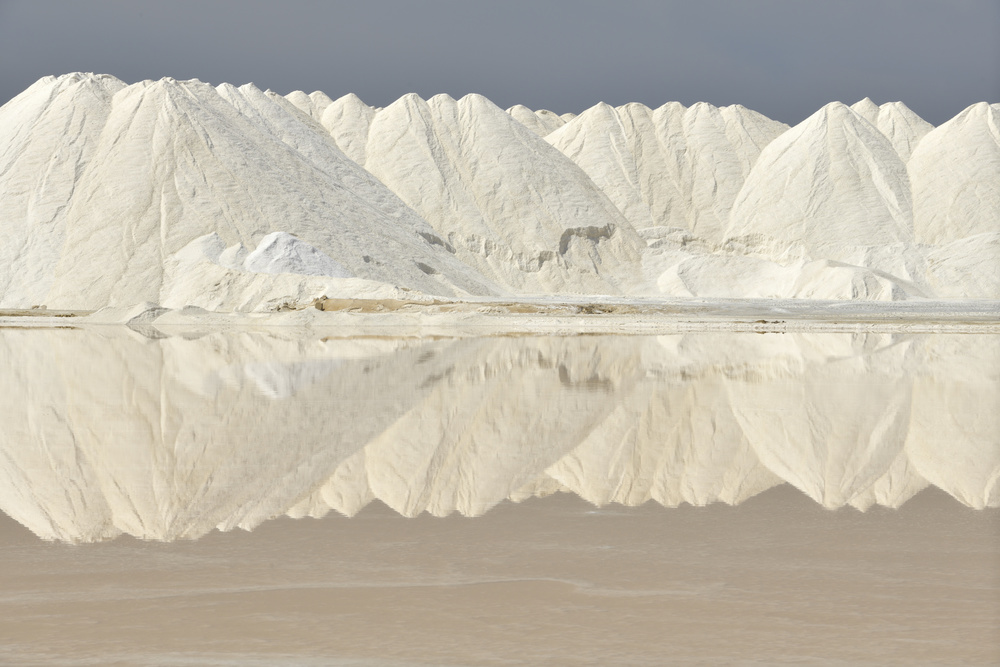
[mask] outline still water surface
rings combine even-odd
[[[83,330],[0,330],[0,508],[8,517],[0,527],[0,659],[15,663],[272,664],[664,664],[672,662],[991,663],[1000,656],[1000,337],[990,335],[778,334],[691,334],[655,337],[500,337],[452,339],[307,339],[275,332],[147,335],[118,326]]]

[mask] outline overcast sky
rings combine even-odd
[[[384,106],[409,91],[426,97],[443,92],[456,97],[477,91],[505,108],[519,102],[533,108],[578,112],[602,100],[614,105],[637,101],[655,107],[667,101],[742,104],[779,120],[795,124],[829,101],[853,102],[867,95],[879,103],[900,100],[937,125],[976,101],[1000,102],[1000,0],[719,0],[599,2],[584,0],[370,0],[351,2],[285,2],[188,0],[51,2],[43,0],[0,0],[0,102],[5,102],[42,76],[77,71],[110,73],[128,82],[168,77],[240,84],[248,82],[280,92],[322,90],[334,98],[352,91],[371,105]]]

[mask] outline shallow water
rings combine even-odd
[[[313,339],[275,333],[154,335],[109,325],[84,329],[0,330],[0,508],[9,518],[1,526],[0,662],[192,664],[251,663],[356,664],[662,664],[666,662],[992,663],[1000,654],[1000,336],[964,334],[690,334],[654,337],[623,336]]]

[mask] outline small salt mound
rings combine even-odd
[[[266,236],[255,251],[249,255],[241,244],[227,247],[216,233],[197,238],[164,262],[165,274],[158,300],[163,306],[174,309],[195,306],[212,311],[231,312],[271,311],[305,306],[322,297],[335,298],[409,299],[420,293],[392,284],[353,277],[331,258],[288,233],[278,232]]]
[[[907,289],[908,285],[892,276],[864,267],[855,266],[831,260],[818,260],[806,264],[802,269],[790,295],[792,298],[830,300],[897,301],[920,295],[912,293]]]
[[[216,261],[220,266],[231,269],[240,270],[244,264],[249,253],[241,243],[227,248],[218,255]]]
[[[748,298],[786,298],[791,291],[799,266],[786,267],[764,259],[740,256],[697,255],[683,260],[662,273],[656,282],[661,294],[678,297],[693,296],[699,297]]]
[[[545,136],[565,125],[567,122],[551,111],[543,110],[536,112],[522,105],[516,105],[506,110],[510,116],[541,137]]]
[[[245,270],[257,273],[288,273],[304,275],[326,276],[336,278],[349,278],[353,275],[337,262],[314,247],[285,232],[274,232],[264,237],[258,246],[246,259],[243,264]]]

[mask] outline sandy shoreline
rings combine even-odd
[[[420,336],[621,334],[626,335],[652,335],[693,331],[765,332],[1000,333],[1000,300],[874,302],[743,299],[637,299],[624,297],[596,299],[589,297],[455,300],[325,299],[294,309],[274,312],[226,313],[190,308],[171,310],[148,304],[127,308],[108,308],[97,311],[28,309],[0,309],[0,328],[53,328],[125,325],[141,331],[153,329],[168,335],[171,330],[253,330],[274,327],[336,337],[379,335]]]

